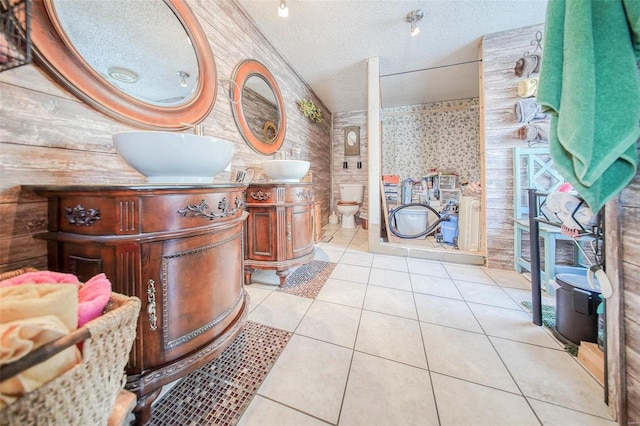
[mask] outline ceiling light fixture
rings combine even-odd
[[[412,36],[415,36],[420,33],[420,30],[418,26],[417,27],[417,22],[421,20],[422,19],[424,14],[422,10],[418,9],[416,10],[410,11],[406,17],[406,21],[410,23],[411,23],[411,28],[410,32]]]
[[[110,67],[108,70],[108,75],[112,78],[118,81],[125,83],[133,83],[137,82],[138,78],[139,78],[137,74],[133,71],[129,69],[120,67]]]
[[[281,0],[278,9],[278,15],[281,17],[288,17],[289,12],[288,9],[286,2],[286,0]]]

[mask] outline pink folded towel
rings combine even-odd
[[[72,274],[62,273],[45,270],[45,271],[28,272],[6,280],[0,281],[0,287],[4,287],[18,285],[27,283],[30,284],[43,284],[66,283],[80,284],[78,278]]]
[[[93,277],[84,284],[79,286],[78,297],[79,304],[78,311],[78,327],[81,327],[88,322],[100,316],[109,300],[111,295],[111,284],[104,273],[102,273]]]

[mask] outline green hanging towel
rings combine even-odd
[[[543,55],[537,97],[544,110],[551,113],[550,150],[555,168],[568,180],[594,211],[599,211],[603,205],[625,187],[636,174],[638,158],[637,140],[640,136],[640,83],[637,61],[640,56],[640,0],[549,0],[547,7]]]

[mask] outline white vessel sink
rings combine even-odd
[[[214,176],[224,170],[230,163],[234,153],[234,146],[233,142],[212,137],[183,133],[177,133],[157,131],[133,131],[113,134],[112,138],[118,153],[127,163],[137,171],[147,177],[147,181],[153,183],[210,183],[214,181]]]
[[[299,160],[268,160],[261,163],[262,168],[269,178],[274,182],[298,182],[305,176],[309,169],[310,165],[309,161]]]

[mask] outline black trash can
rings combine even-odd
[[[601,300],[599,296],[601,292],[598,281],[594,278],[595,291],[589,285],[586,276],[571,274],[558,274],[554,279],[560,287],[556,289],[556,322],[553,331],[555,336],[563,342],[578,345],[583,341],[597,343],[597,323],[598,321],[597,308]]]

